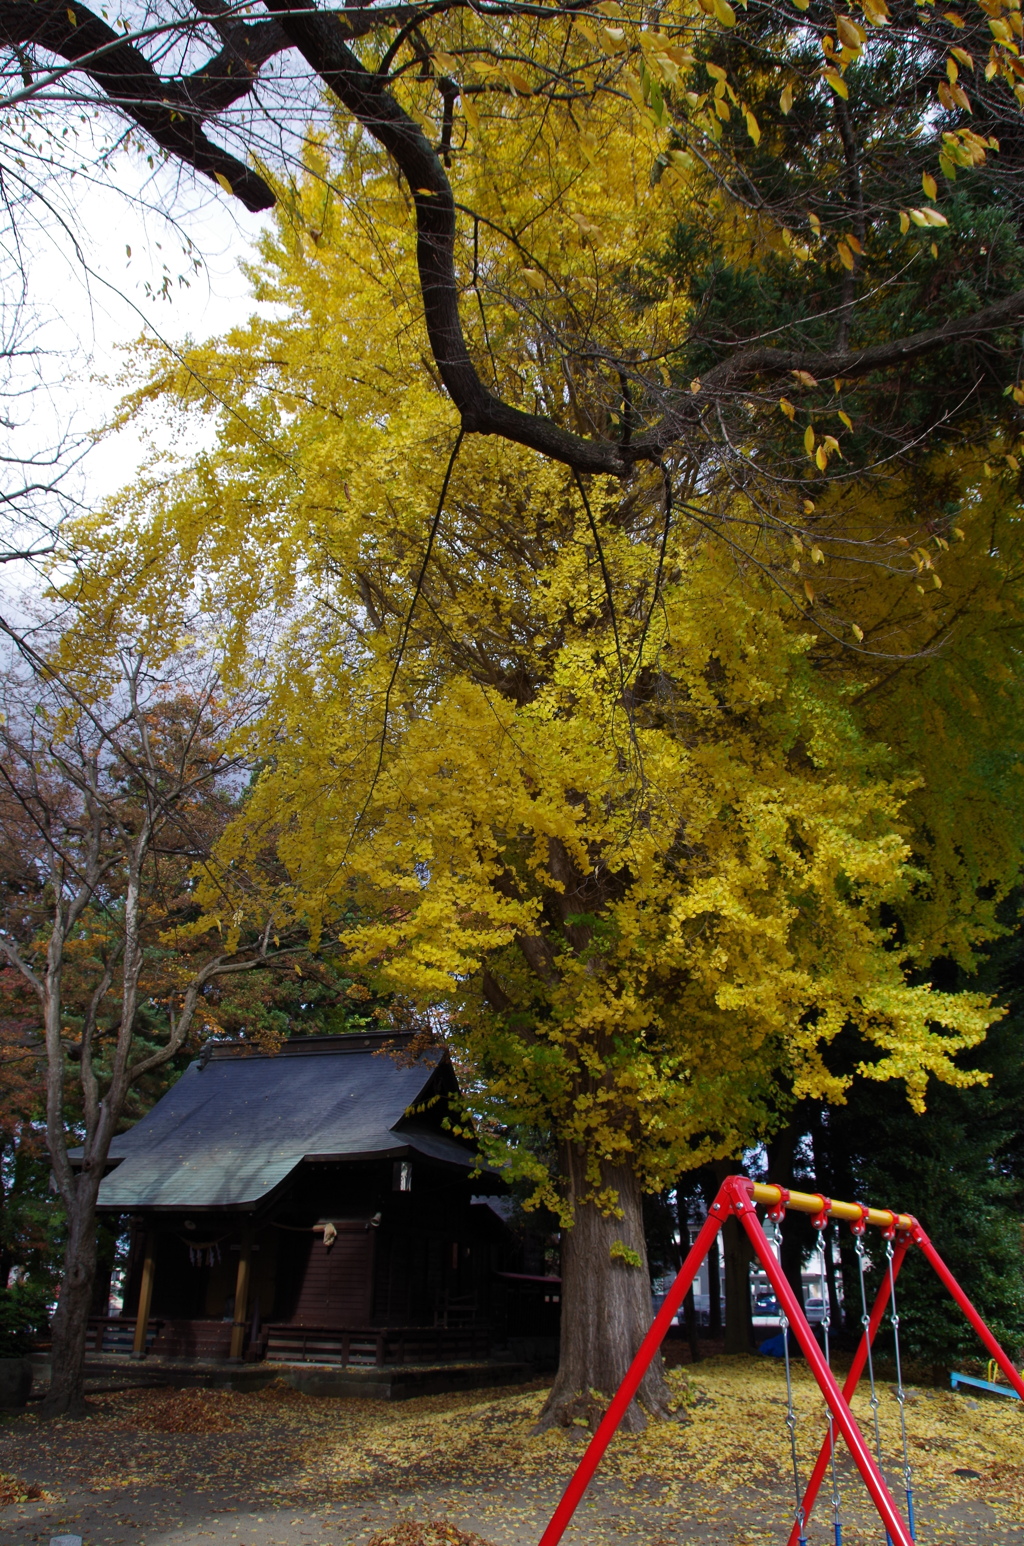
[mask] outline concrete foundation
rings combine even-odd
[[[537,1376],[539,1369],[535,1363],[493,1360],[450,1364],[385,1366],[381,1368],[342,1367],[326,1364],[281,1362],[233,1365],[222,1362],[151,1357],[135,1361],[121,1355],[89,1358],[86,1365],[86,1395],[138,1388],[200,1388],[254,1392],[280,1380],[297,1390],[312,1396],[393,1400],[465,1390],[482,1389],[523,1382]],[[33,1355],[34,1400],[40,1400],[50,1379],[50,1362],[47,1353]]]

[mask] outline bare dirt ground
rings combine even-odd
[[[22,1497],[33,1483],[44,1496],[0,1506],[1,1546],[26,1546],[65,1533],[79,1534],[87,1546],[363,1546],[381,1533],[401,1545],[404,1521],[444,1521],[501,1546],[535,1546],[589,1436],[581,1427],[530,1436],[544,1393],[536,1386],[423,1398],[397,1403],[302,1397],[281,1384],[255,1394],[150,1389],[94,1396],[93,1415],[82,1421],[45,1424],[30,1412],[0,1420],[0,1499]],[[566,1537],[566,1546],[618,1546],[626,1540],[652,1546],[785,1546],[793,1516],[793,1486],[782,1370],[774,1360],[721,1357],[670,1374],[680,1418],[614,1442]],[[1024,1546],[1024,1411],[1017,1402],[969,1399],[940,1390],[913,1388],[907,1408],[920,1546]],[[885,1535],[849,1462],[840,1467],[845,1546],[883,1546]],[[822,1403],[802,1366],[795,1375],[799,1459],[805,1476],[824,1431]],[[901,1489],[898,1411],[889,1386],[881,1387],[881,1432],[889,1485]],[[823,1497],[807,1529],[809,1546],[831,1546],[833,1535],[828,1497]],[[854,1407],[870,1432],[870,1411],[864,1398]]]

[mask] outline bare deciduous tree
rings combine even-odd
[[[0,736],[0,829],[5,853],[0,951],[36,996],[39,1020],[38,1056],[46,1063],[46,1136],[56,1185],[68,1217],[64,1277],[53,1325],[53,1379],[43,1408],[48,1416],[82,1411],[84,1355],[96,1260],[96,1202],[112,1139],[121,1128],[131,1088],[177,1055],[204,1024],[204,996],[222,979],[267,966],[275,954],[274,919],[253,902],[253,916],[245,917],[236,896],[212,941],[208,932],[189,935],[191,872],[208,855],[244,787],[247,768],[229,749],[229,740],[258,706],[257,692],[227,693],[209,656],[185,647],[159,659],[126,643],[92,666],[103,685],[88,692],[69,658],[67,633],[44,650],[37,634],[31,649],[23,642],[2,683],[4,721]]]

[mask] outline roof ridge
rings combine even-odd
[[[288,1037],[276,1050],[263,1049],[257,1044],[239,1039],[227,1041],[208,1040],[200,1053],[200,1060],[203,1065],[213,1060],[271,1058],[300,1055],[341,1055],[367,1051],[378,1052],[390,1045],[400,1048],[408,1045],[413,1039],[413,1032],[371,1031],[359,1033],[313,1034]]]

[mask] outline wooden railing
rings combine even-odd
[[[491,1341],[491,1332],[487,1326],[462,1327],[324,1328],[280,1324],[267,1327],[266,1360],[280,1362],[311,1362],[348,1367],[380,1367],[398,1364],[452,1361],[487,1357]]]
[[[273,1324],[263,1327],[256,1343],[248,1351],[247,1358],[264,1358],[273,1362],[306,1362],[348,1367],[378,1367],[416,1363],[438,1363],[487,1357],[493,1336],[487,1326],[355,1328],[320,1327]],[[218,1360],[228,1358],[231,1328],[230,1322],[199,1320],[152,1320],[147,1327],[146,1350],[148,1355]],[[131,1355],[136,1327],[135,1317],[90,1319],[86,1353]]]
[[[86,1344],[86,1354],[131,1354],[135,1337],[136,1317],[100,1317],[89,1319]],[[151,1319],[147,1327],[146,1342],[147,1353],[154,1351],[154,1344],[163,1325],[163,1321]]]

